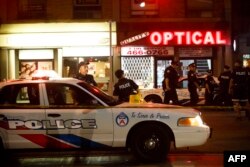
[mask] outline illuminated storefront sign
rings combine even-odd
[[[150,35],[150,33],[149,32],[146,32],[139,34],[135,36],[129,38],[120,42],[120,45],[125,45],[136,41],[146,37]]]
[[[151,44],[156,45],[224,45],[229,44],[229,42],[223,35],[222,31],[171,31],[159,32],[155,31],[150,34],[150,40]]]
[[[81,47],[63,47],[62,49],[62,53],[63,57],[73,57],[77,56],[82,57],[101,56],[110,56],[110,50],[109,46],[85,46]]]
[[[54,56],[53,49],[38,49],[30,50],[27,49],[23,50],[19,50],[19,60],[25,60],[40,59],[54,59]]]
[[[133,46],[130,46],[126,47],[122,47],[121,50],[121,55],[124,56],[142,56],[149,55],[153,56],[151,55],[158,56],[169,56],[174,55],[174,48],[172,47],[141,47]]]
[[[96,46],[110,46],[110,42],[114,46],[117,44],[116,23],[112,23],[111,28],[112,32],[110,32],[110,26],[108,22],[100,22],[96,23],[38,23],[34,24],[30,23],[24,24],[2,24],[0,30],[0,47],[5,47],[28,48],[50,48],[73,47]]]

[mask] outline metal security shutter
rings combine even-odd
[[[141,86],[146,87],[151,86],[149,87],[153,87],[154,79],[154,61],[153,57],[122,57],[121,66],[122,70],[124,70],[125,74],[126,77],[133,80],[138,84]]]

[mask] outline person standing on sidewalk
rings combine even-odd
[[[133,80],[125,78],[124,75],[124,71],[120,69],[115,72],[115,76],[119,79],[117,83],[114,85],[114,89],[113,94],[114,96],[118,96],[119,103],[120,102],[129,102],[129,99],[130,95],[138,93],[138,89],[139,87]]]
[[[220,75],[218,79],[220,81],[219,85],[220,91],[220,96],[222,97],[224,105],[227,106],[232,105],[232,102],[230,94],[228,94],[230,79],[231,81],[231,74],[232,76],[230,69],[231,68],[227,65],[225,65],[224,68],[224,70]]]
[[[246,107],[246,115],[250,121],[250,59],[247,60],[247,65],[246,69],[248,76],[247,80],[248,92],[248,103]]]
[[[207,75],[205,79],[205,104],[208,105],[212,105],[213,103],[213,92],[216,85],[216,83],[214,79],[212,74],[212,70],[208,70],[207,73]]]
[[[177,69],[179,65],[180,64],[176,61],[172,61],[170,66],[167,67],[164,72],[164,79],[162,84],[164,92],[164,103],[167,104],[169,104],[171,100],[172,102],[172,104],[178,105],[179,103],[177,94],[176,90],[178,83],[179,77],[179,73],[178,75]]]
[[[195,63],[191,63],[190,65],[189,63],[188,69],[189,67],[188,76],[188,90],[190,94],[190,105],[195,105],[197,104],[199,100],[199,96],[197,92],[197,90],[198,88],[200,92],[201,91],[201,87],[199,86],[198,81],[196,74],[196,68]]]
[[[234,111],[237,112],[237,119],[242,119],[241,111],[244,106],[246,106],[247,101],[248,101],[247,97],[247,93],[246,88],[248,87],[247,82],[247,72],[245,68],[243,68],[243,66],[242,62],[238,60],[234,64],[234,68],[232,74],[231,81],[230,79],[229,93],[232,94],[232,99],[234,107]]]

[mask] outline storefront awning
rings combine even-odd
[[[113,22],[111,23],[112,27],[110,26],[110,22],[104,22],[100,23],[46,23],[24,24],[7,24],[1,25],[0,32],[0,47],[17,47],[21,48],[30,47],[56,47],[79,46],[88,46],[99,45],[101,46],[110,45],[110,36],[112,39],[112,46],[116,45],[116,24]]]

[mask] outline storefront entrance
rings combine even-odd
[[[162,88],[162,82],[164,78],[164,72],[167,67],[170,66],[172,60],[168,59],[156,59],[156,81],[155,79],[156,83],[155,84],[157,88]]]
[[[188,69],[188,65],[192,63],[195,63],[197,67],[197,73],[198,75],[202,75],[206,74],[207,70],[210,70],[212,65],[211,59],[205,59],[207,58],[201,59],[197,59],[193,58],[195,59],[181,59],[180,61],[180,65],[178,69],[178,74],[182,77],[186,78],[187,77]],[[157,58],[156,61],[155,74],[156,77],[155,84],[157,88],[162,88],[162,82],[164,78],[164,72],[167,67],[171,65],[171,59]],[[185,82],[181,82],[179,86],[182,88],[187,88],[187,81],[183,81]]]

